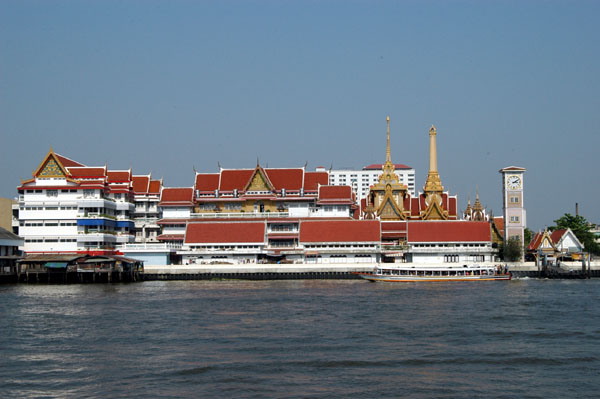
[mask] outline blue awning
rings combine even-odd
[[[45,265],[46,268],[66,268],[67,266],[67,262],[47,262]]]

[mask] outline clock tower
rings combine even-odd
[[[512,166],[501,169],[500,172],[502,176],[503,200],[504,231],[504,241],[505,247],[508,240],[513,237],[518,237],[523,247],[524,245],[524,230],[526,226],[526,212],[524,208],[523,187],[523,176],[526,169],[521,167]]]

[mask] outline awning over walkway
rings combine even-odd
[[[46,268],[56,269],[61,268],[66,268],[67,266],[67,262],[47,262],[45,265]]]

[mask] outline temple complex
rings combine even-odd
[[[238,263],[342,263],[405,262],[434,263],[457,262],[492,262],[494,257],[490,223],[477,194],[474,205],[469,202],[462,219],[458,220],[457,197],[444,190],[437,164],[437,130],[433,125],[429,130],[429,170],[422,191],[413,196],[410,175],[399,177],[395,166],[410,170],[392,162],[390,139],[390,120],[387,116],[386,156],[379,175],[366,196],[358,202],[355,187],[350,184],[332,185],[332,177],[324,167],[309,172],[306,167],[278,168],[263,167],[258,161],[254,168],[230,169],[221,167],[214,173],[195,172],[192,185],[185,187],[164,187],[162,180],[153,179],[151,175],[134,175],[131,170],[109,170],[107,166],[91,167],[49,151],[33,174],[33,178],[23,182],[19,188],[19,233],[25,240],[24,250],[29,253],[49,253],[124,254],[151,264]]]
[[[382,172],[378,182],[371,187],[369,195],[363,205],[363,218],[368,219],[378,218],[384,221],[417,220],[457,220],[457,198],[444,191],[437,167],[436,129],[432,126],[429,132],[430,142],[429,171],[423,191],[413,198],[408,191],[408,187],[400,182],[391,159],[389,121],[387,116],[387,137],[386,160],[382,168]]]

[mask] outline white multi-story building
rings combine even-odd
[[[382,164],[374,164],[366,166],[361,170],[343,169],[329,171],[329,185],[346,185],[351,186],[353,191],[356,195],[359,202],[368,195],[370,187],[376,183],[381,175],[383,166]],[[415,197],[415,170],[407,165],[401,164],[394,164],[395,172],[399,178],[399,182],[407,186],[411,196]]]
[[[18,233],[24,240],[24,251],[28,253],[40,253],[47,252],[109,254],[114,253],[117,245],[134,241],[132,216],[134,208],[131,186],[131,171],[109,171],[106,166],[100,167],[89,167],[50,151],[33,174],[33,178],[23,182],[18,188],[19,193],[18,216],[19,223]]]
[[[140,243],[147,243],[158,242],[157,238],[160,234],[161,228],[157,223],[161,216],[159,205],[162,184],[162,180],[153,180],[151,175],[134,175],[132,178],[132,187],[134,195],[135,211],[134,209],[135,232],[135,242]]]

